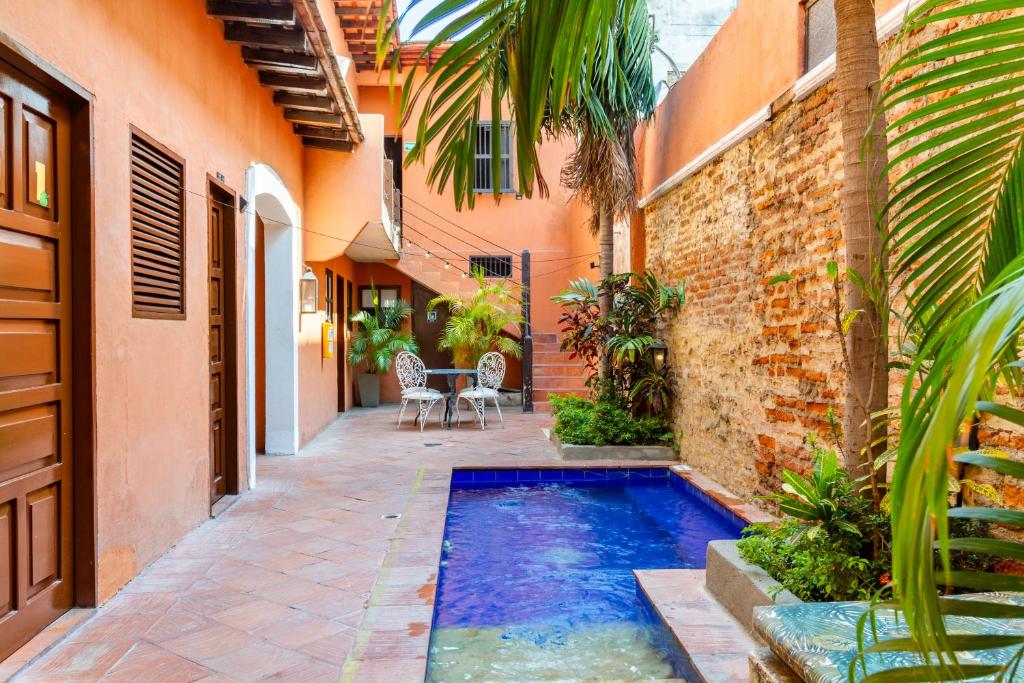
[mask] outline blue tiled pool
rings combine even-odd
[[[650,680],[681,677],[678,654],[637,591],[633,569],[703,568],[708,540],[739,537],[744,522],[664,467],[625,469],[505,470],[457,470],[453,473],[428,668],[428,681]]]

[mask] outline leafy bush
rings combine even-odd
[[[635,418],[625,406],[603,395],[594,402],[577,396],[557,397],[553,396],[551,400],[556,420],[554,432],[563,443],[578,445],[672,445],[673,437],[670,425],[664,418],[649,416]]]
[[[744,559],[765,569],[769,575],[801,599],[809,601],[831,601],[868,599],[889,582],[890,563],[889,544],[891,533],[887,516],[873,512],[871,503],[857,492],[853,483],[839,466],[836,450],[820,447],[813,436],[807,440],[815,460],[812,475],[805,477],[788,470],[783,473],[782,493],[762,497],[779,503],[780,511],[790,517],[779,526],[754,525],[745,530],[745,538],[739,542],[739,552]]]
[[[752,525],[744,531],[745,537],[739,541],[739,553],[747,561],[763,568],[786,589],[804,601],[868,600],[888,582],[888,562],[871,561],[849,546],[848,539],[836,539],[824,533],[812,534],[806,533],[806,525],[794,520],[787,520],[777,527],[761,524]]]

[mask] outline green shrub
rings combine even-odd
[[[862,555],[858,546],[853,553],[848,538],[836,539],[824,533],[807,534],[805,525],[793,520],[787,520],[777,527],[758,524],[747,528],[743,539],[739,541],[739,550],[743,559],[764,569],[786,589],[804,601],[835,601],[871,599],[875,592],[888,583],[888,561],[873,561]]]
[[[564,443],[576,445],[671,445],[673,437],[669,423],[663,418],[650,416],[634,417],[625,406],[603,396],[594,402],[577,396],[561,397],[552,397],[551,401],[556,419],[554,430],[557,437]]]

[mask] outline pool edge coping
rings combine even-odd
[[[525,462],[507,465],[501,464],[467,462],[433,468],[426,466],[418,468],[408,502],[382,561],[381,568],[355,635],[355,641],[342,666],[341,683],[356,683],[365,672],[372,676],[382,665],[397,675],[400,669],[407,669],[419,681],[425,680],[437,596],[438,580],[448,505],[455,471],[478,469],[634,469],[665,468],[720,506],[747,523],[775,521],[773,517],[731,493],[716,482],[677,461],[649,462],[600,460],[574,462],[571,468],[560,462]],[[369,655],[376,634],[403,632],[409,637],[423,639],[423,649],[414,656],[398,657]],[[394,572],[408,569],[426,571],[426,581],[418,585],[393,582]],[[404,593],[412,586],[416,597],[389,603],[385,597],[392,592]],[[443,482],[443,494],[435,490]],[[663,571],[704,571],[676,569]],[[432,495],[436,500],[423,500]]]

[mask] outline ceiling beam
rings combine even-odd
[[[303,95],[285,92],[275,92],[273,96],[274,103],[279,106],[289,107],[317,111],[321,111],[333,113],[333,101],[328,97]]]
[[[207,13],[212,16],[225,21],[238,21],[255,24],[295,27],[296,20],[295,9],[290,5],[276,5],[264,3],[256,3],[240,2],[236,0],[207,0]]]
[[[339,126],[344,125],[340,114],[304,110],[298,109],[288,108],[284,110],[284,116],[286,120],[296,123],[307,123]]]
[[[303,137],[302,139],[304,146],[335,151],[350,152],[354,149],[354,143],[349,141],[322,139],[324,138]]]
[[[293,125],[293,132],[297,135],[304,137],[321,138],[333,140],[351,141],[351,137],[347,130],[340,128],[332,128],[301,124],[297,123]]]
[[[317,56],[308,54],[283,52],[278,50],[264,49],[242,46],[242,56],[245,62],[252,65],[270,66],[276,69],[282,69],[291,71],[312,72],[317,72],[319,68]]]
[[[257,27],[235,22],[225,22],[225,39],[229,42],[233,42],[252,47],[284,48],[303,51],[308,50],[308,42],[306,32],[300,28],[270,27]]]
[[[259,71],[259,80],[261,84],[272,88],[295,91],[323,96],[327,96],[328,88],[326,79],[321,76],[309,76],[268,71]]]

